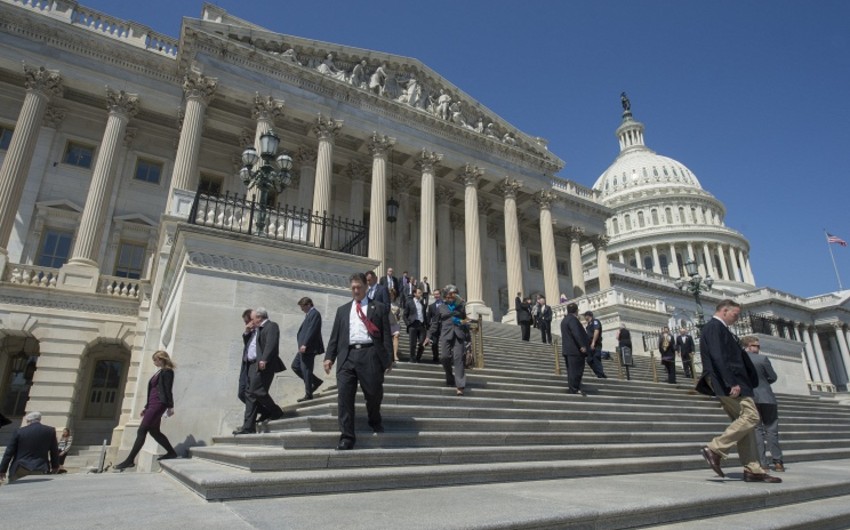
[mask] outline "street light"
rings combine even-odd
[[[282,153],[275,158],[281,138],[275,134],[273,130],[269,130],[261,135],[259,140],[260,148],[260,153],[253,147],[246,148],[242,154],[243,167],[238,174],[246,188],[256,187],[260,193],[259,212],[256,224],[258,235],[263,235],[266,224],[268,191],[282,192],[292,181],[291,171],[293,162],[289,155]],[[259,162],[259,168],[254,169]]]
[[[700,331],[704,324],[704,315],[700,297],[701,291],[710,291],[714,281],[709,274],[703,279],[699,274],[697,265],[690,257],[684,265],[686,272],[690,278],[686,280],[681,277],[674,282],[677,288],[691,292],[694,296],[696,305],[697,325]]]

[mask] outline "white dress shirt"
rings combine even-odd
[[[357,301],[355,299],[351,306],[349,318],[349,345],[368,343],[372,343],[372,339],[369,334],[365,325],[358,315],[356,308]],[[368,303],[368,299],[365,297],[360,303],[364,315],[367,315]]]

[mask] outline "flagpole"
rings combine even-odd
[[[839,290],[843,290],[841,279],[839,273],[835,260],[833,251],[831,245],[829,241],[829,235],[824,228],[824,232],[826,240],[831,257],[837,279],[839,287]]]

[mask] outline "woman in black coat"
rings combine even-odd
[[[142,448],[148,433],[166,450],[166,454],[159,457],[158,460],[177,458],[177,454],[166,436],[160,431],[161,418],[172,416],[174,406],[172,392],[174,377],[174,365],[166,351],[157,351],[152,355],[153,362],[159,369],[151,378],[148,384],[148,392],[146,405],[142,412],[142,418],[132,450],[124,461],[115,466],[116,470],[121,471],[135,466],[135,458]]]
[[[670,332],[668,327],[665,326],[662,330],[658,345],[662,363],[666,369],[668,377],[667,382],[671,384],[676,384],[675,361],[675,355],[676,351],[675,346],[675,340]]]

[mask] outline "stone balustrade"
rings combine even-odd
[[[32,287],[47,288],[55,288],[57,284],[60,269],[49,267],[41,267],[33,265],[13,264],[9,264],[7,276],[4,280],[14,284]]]
[[[104,294],[109,296],[132,299],[138,299],[142,289],[143,280],[139,280],[112,276],[101,276],[98,288],[96,293]]]
[[[553,189],[567,194],[583,198],[592,201],[599,202],[600,192],[567,179],[563,179],[556,177],[551,177],[551,184]]]

